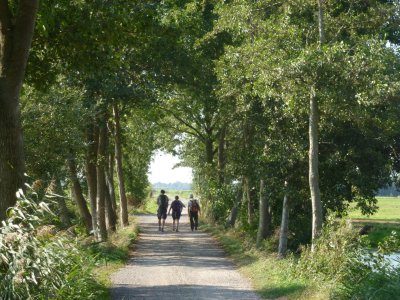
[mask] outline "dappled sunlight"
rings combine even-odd
[[[143,215],[139,217],[140,223],[140,238],[134,247],[134,252],[127,265],[112,276],[113,287],[112,291],[113,299],[134,299],[138,298],[155,299],[162,296],[163,299],[260,299],[252,290],[250,284],[236,270],[232,262],[226,258],[224,251],[220,249],[214,239],[201,230],[192,232],[187,221],[182,221],[179,227],[179,232],[172,231],[171,219],[167,219],[165,232],[159,232],[156,215]]]

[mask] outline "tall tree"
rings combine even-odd
[[[269,230],[270,230],[269,226],[270,222],[269,217],[269,206],[268,199],[265,192],[264,187],[265,189],[264,180],[260,179],[259,203],[260,201],[259,208],[260,213],[259,220],[259,225],[257,233],[257,246],[260,246],[262,241],[266,238],[267,238],[270,233]]]
[[[313,83],[310,89],[309,134],[309,182],[312,207],[312,235],[313,247],[315,239],[317,239],[322,229],[323,220],[322,205],[319,184],[319,155],[318,138],[319,116],[319,109],[315,85]],[[325,1],[322,0],[318,0],[318,9],[319,7],[318,16],[319,42],[320,49],[325,41],[325,32],[324,9]]]
[[[20,188],[24,189],[24,177],[25,167],[23,147],[23,142],[20,118],[20,106],[19,99],[33,34],[38,4],[38,0],[22,0],[14,3],[14,1],[2,0],[0,3],[0,142],[0,221],[5,218],[7,209],[15,204],[16,198],[16,191]],[[11,5],[16,6],[14,14]]]
[[[280,229],[279,241],[278,252],[278,256],[282,258],[286,256],[287,248],[288,235],[289,215],[289,204],[288,191],[287,187],[288,185],[286,181],[285,183],[285,191],[284,195],[282,213]]]
[[[122,150],[121,133],[120,116],[118,104],[115,100],[113,103],[114,133],[115,151],[115,157],[117,177],[119,190],[120,202],[120,220],[122,227],[129,225],[128,216],[128,212],[125,185],[123,169],[123,157]]]

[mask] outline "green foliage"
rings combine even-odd
[[[339,223],[333,219],[330,219],[328,223],[325,225],[321,235],[314,245],[313,252],[310,246],[302,250],[301,256],[295,269],[295,274],[317,280],[327,280],[340,279],[347,270],[347,263],[351,260],[355,258],[360,248],[360,242],[358,233],[347,227],[343,222]]]
[[[334,299],[395,299],[399,293],[400,271],[399,267],[392,267],[382,254],[371,252],[367,249],[365,242],[359,237],[358,232],[347,227],[344,222],[340,223],[331,219],[329,223],[325,226],[321,235],[315,244],[314,252],[309,248],[304,249],[293,271],[294,275],[311,279],[317,282],[330,282],[334,284],[331,296]],[[397,237],[393,235],[380,245],[380,250],[389,250],[398,249],[399,242]]]
[[[209,189],[209,193],[210,199],[212,199],[208,205],[208,216],[212,218],[212,220],[217,222],[222,223],[226,220],[230,211],[235,204],[236,196],[237,192],[235,188],[227,185],[223,185],[223,186]]]
[[[149,184],[147,175],[154,146],[155,127],[150,123],[146,124],[142,111],[133,109],[129,111],[129,117],[132,119],[127,119],[127,114],[124,118],[125,127],[123,128],[124,142],[124,172],[126,179],[126,190],[130,195],[129,199],[133,201],[130,203],[137,206],[144,202],[146,198],[146,189]]]
[[[378,244],[378,251],[381,253],[387,253],[396,252],[400,250],[400,239],[398,235],[398,232],[394,231],[392,231],[389,235],[384,238],[383,241]]]
[[[83,297],[89,299],[95,299],[104,292],[91,277],[90,270],[85,262],[86,258],[77,248],[77,244],[65,237],[50,239],[46,233],[50,229],[42,223],[52,214],[46,202],[34,202],[21,193],[16,206],[8,211],[8,218],[2,225],[0,229],[0,291],[3,299],[79,299]]]
[[[397,299],[400,292],[400,267],[392,268],[382,255],[370,253],[364,251],[359,255],[345,265],[346,271],[341,279],[337,284],[337,288],[332,292],[332,298],[337,299],[372,299],[376,300],[391,299]]]

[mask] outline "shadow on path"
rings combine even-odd
[[[157,217],[153,215],[139,215],[140,236],[134,247],[134,252],[127,265],[119,271],[113,274],[111,278],[113,285],[111,291],[112,299],[196,299],[260,299],[258,295],[253,292],[250,283],[236,271],[232,262],[226,258],[224,253],[209,235],[201,231],[191,231],[185,217],[181,218],[180,232],[172,232],[171,220],[167,221],[165,232],[158,231]]]
[[[242,299],[244,300],[257,299],[251,291],[247,290],[238,290],[225,287],[200,285],[193,286],[187,285],[173,285],[171,286],[162,286],[142,287],[122,286],[114,287],[111,291],[114,299],[126,300],[135,299],[156,299],[156,298],[164,300],[181,299],[188,299],[192,300],[199,299],[207,299],[211,300],[220,299]]]

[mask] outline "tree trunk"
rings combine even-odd
[[[75,160],[73,156],[71,156],[67,161],[69,172],[69,176],[72,184],[73,192],[74,199],[78,207],[80,214],[81,217],[85,225],[85,226],[87,233],[90,233],[92,229],[92,217],[90,213],[83,195],[81,186],[77,176],[76,164]]]
[[[235,225],[238,213],[238,211],[242,195],[241,189],[238,189],[236,200],[231,211],[227,224],[227,227],[232,227],[232,229]]]
[[[110,152],[108,159],[108,166],[106,172],[106,177],[107,185],[110,196],[110,198],[114,212],[116,212],[117,208],[116,202],[116,198],[114,184],[114,155],[111,153]]]
[[[318,110],[318,105],[315,93],[314,86],[311,90],[310,101],[310,109],[309,132],[309,182],[312,206],[312,239],[313,243],[312,248],[313,249],[315,239],[317,239],[320,234],[322,227],[322,208],[319,185],[318,157],[318,117],[319,119]]]
[[[91,125],[87,128],[86,135],[87,149],[86,158],[86,162],[85,166],[86,170],[86,176],[88,188],[88,192],[90,204],[90,208],[92,219],[92,228],[94,236],[97,236],[98,227],[97,224],[97,204],[96,200],[97,194],[97,186],[96,169],[98,141],[98,130],[95,126]]]
[[[219,180],[219,184],[222,186],[224,184],[225,180],[225,141],[226,131],[226,127],[223,127],[219,135],[218,157],[218,162]]]
[[[125,190],[125,186],[123,170],[122,157],[121,135],[120,122],[120,118],[119,114],[118,105],[116,101],[113,102],[113,107],[115,126],[115,132],[114,136],[115,144],[115,157],[117,173],[118,184],[119,188],[120,204],[120,219],[122,228],[129,225],[128,218],[127,200]]]
[[[281,221],[280,234],[278,252],[278,257],[282,258],[286,256],[287,248],[288,233],[289,213],[289,199],[287,193],[287,182],[285,182],[285,193],[283,202],[282,217]]]
[[[270,224],[269,219],[269,203],[268,198],[264,191],[264,180],[260,179],[260,199],[259,201],[260,205],[259,210],[260,208],[259,226],[257,236],[257,246],[259,247],[264,239],[267,238],[270,233],[269,224]]]
[[[316,94],[315,84],[311,86],[310,97],[309,135],[309,182],[312,206],[312,251],[314,251],[315,240],[319,237],[322,227],[323,221],[322,206],[319,185],[319,172],[318,168],[319,162],[318,138],[319,116],[318,102]],[[324,6],[324,0],[318,0],[318,6],[319,10],[318,14],[319,40],[320,48],[325,42]]]
[[[214,155],[213,142],[211,138],[207,138],[205,142],[206,150],[206,163],[210,165],[212,164],[214,159]]]
[[[105,199],[106,219],[107,229],[108,229],[115,232],[116,230],[116,214],[112,204],[112,202],[108,187],[106,185]]]
[[[254,219],[254,210],[253,195],[250,178],[247,176],[245,176],[244,179],[244,191],[247,202],[248,222],[249,226],[250,225],[253,223]]]
[[[16,201],[16,191],[19,189],[24,189],[24,178],[25,168],[22,131],[20,117],[20,111],[19,96],[23,81],[34,29],[35,22],[38,5],[38,0],[20,0],[17,5],[16,14],[17,15],[13,16],[9,7],[8,1],[0,1],[0,196],[0,221],[5,219],[7,209],[15,205]]]
[[[58,204],[59,209],[59,213],[61,221],[67,228],[71,226],[71,223],[68,210],[65,199],[63,190],[62,189],[61,182],[60,180],[57,176],[54,180],[55,188],[56,200]]]
[[[103,115],[101,122],[99,130],[99,137],[97,157],[97,164],[96,168],[97,176],[97,198],[96,196],[97,204],[97,218],[99,229],[98,240],[103,241],[107,241],[107,235],[105,207],[106,203],[106,193],[107,191],[105,175],[105,168],[104,166],[106,162],[106,139],[107,131],[104,120],[105,117]]]
[[[318,0],[318,6],[319,10],[318,15],[319,23],[318,21],[319,27],[319,40],[321,45],[325,43],[325,31],[324,12],[324,8],[325,0]]]
[[[116,231],[116,215],[115,210],[113,206],[113,203],[111,193],[113,193],[114,188],[113,187],[112,179],[110,179],[111,175],[109,173],[109,164],[110,156],[105,153],[104,162],[104,176],[106,185],[105,192],[105,199],[106,219],[107,229],[109,229],[113,231]],[[109,142],[108,135],[108,131],[106,128],[105,141],[105,148],[108,149]]]

